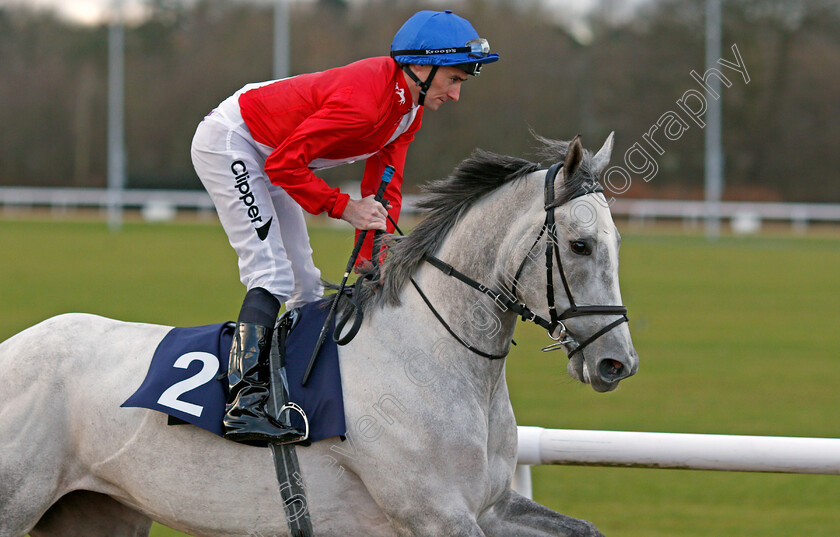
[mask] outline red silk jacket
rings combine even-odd
[[[376,193],[385,165],[393,165],[396,171],[385,195],[391,206],[388,213],[397,221],[401,206],[401,187],[407,148],[421,124],[423,107],[414,107],[408,85],[399,66],[390,57],[375,57],[321,72],[301,75],[281,80],[246,91],[238,98],[242,116],[255,141],[275,149],[266,160],[265,170],[271,182],[281,187],[308,212],[316,214],[326,211],[332,218],[340,218],[350,197],[328,185],[311,171],[367,158],[361,186],[362,197]],[[370,259],[370,239],[361,254]],[[388,232],[394,228],[388,221]]]

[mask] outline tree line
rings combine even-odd
[[[622,196],[702,198],[706,85],[713,77],[722,78],[723,138],[725,153],[725,199],[840,202],[840,7],[827,0],[724,0],[722,54],[715,73],[706,71],[704,52],[704,2],[697,0],[651,0],[631,10],[616,0],[601,0],[582,24],[536,0],[463,0],[453,2],[453,9],[469,19],[503,58],[463,85],[460,103],[450,103],[424,117],[424,125],[410,149],[406,170],[406,191],[416,191],[422,183],[445,175],[476,148],[535,159],[533,131],[548,138],[569,139],[580,132],[586,147],[595,151],[611,130],[617,133],[609,188]],[[272,78],[272,5],[218,0],[150,0],[147,17],[126,27],[126,132],[129,188],[201,188],[190,161],[189,146],[195,127],[210,110],[244,84]],[[0,185],[104,187],[106,177],[107,27],[75,24],[49,13],[21,7],[1,6],[0,21]],[[369,56],[387,55],[392,36],[406,18],[420,8],[442,9],[439,3],[374,0],[351,2],[325,0],[291,4],[291,74],[323,70]],[[336,185],[361,178],[360,163],[325,172],[324,178]]]

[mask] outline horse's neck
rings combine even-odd
[[[514,222],[522,216],[510,208],[516,206],[512,185],[507,185],[478,203],[462,217],[443,242],[436,256],[476,281],[490,288],[498,289],[502,286],[500,250],[507,237]],[[503,354],[508,351],[516,321],[516,315],[502,310],[485,294],[480,293],[466,284],[426,263],[415,277],[437,311],[455,333],[471,346],[489,354]],[[478,356],[447,334],[443,340],[450,342],[446,359],[459,360],[459,365],[475,382],[492,388],[503,370],[502,360],[490,360]],[[438,329],[442,328],[438,320],[432,319]]]

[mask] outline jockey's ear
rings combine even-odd
[[[576,172],[582,161],[583,157],[583,148],[580,139],[579,133],[569,144],[569,146],[565,161],[563,166],[564,172],[566,178],[571,177]]]

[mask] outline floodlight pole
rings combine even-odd
[[[274,24],[273,47],[273,75],[275,79],[279,79],[288,77],[290,72],[289,61],[289,11],[288,0],[274,0]]]
[[[707,80],[708,87],[706,92],[707,108],[705,135],[705,189],[706,211],[706,236],[710,239],[716,239],[720,234],[720,205],[723,187],[723,158],[721,129],[722,125],[721,102],[722,96],[720,79],[716,76],[710,76]],[[721,0],[706,0],[706,70],[714,68],[721,54]]]
[[[122,228],[123,212],[123,191],[125,187],[125,167],[124,112],[124,38],[123,15],[123,0],[112,0],[108,38],[108,153],[107,177],[108,197],[108,226],[111,231],[118,231]]]

